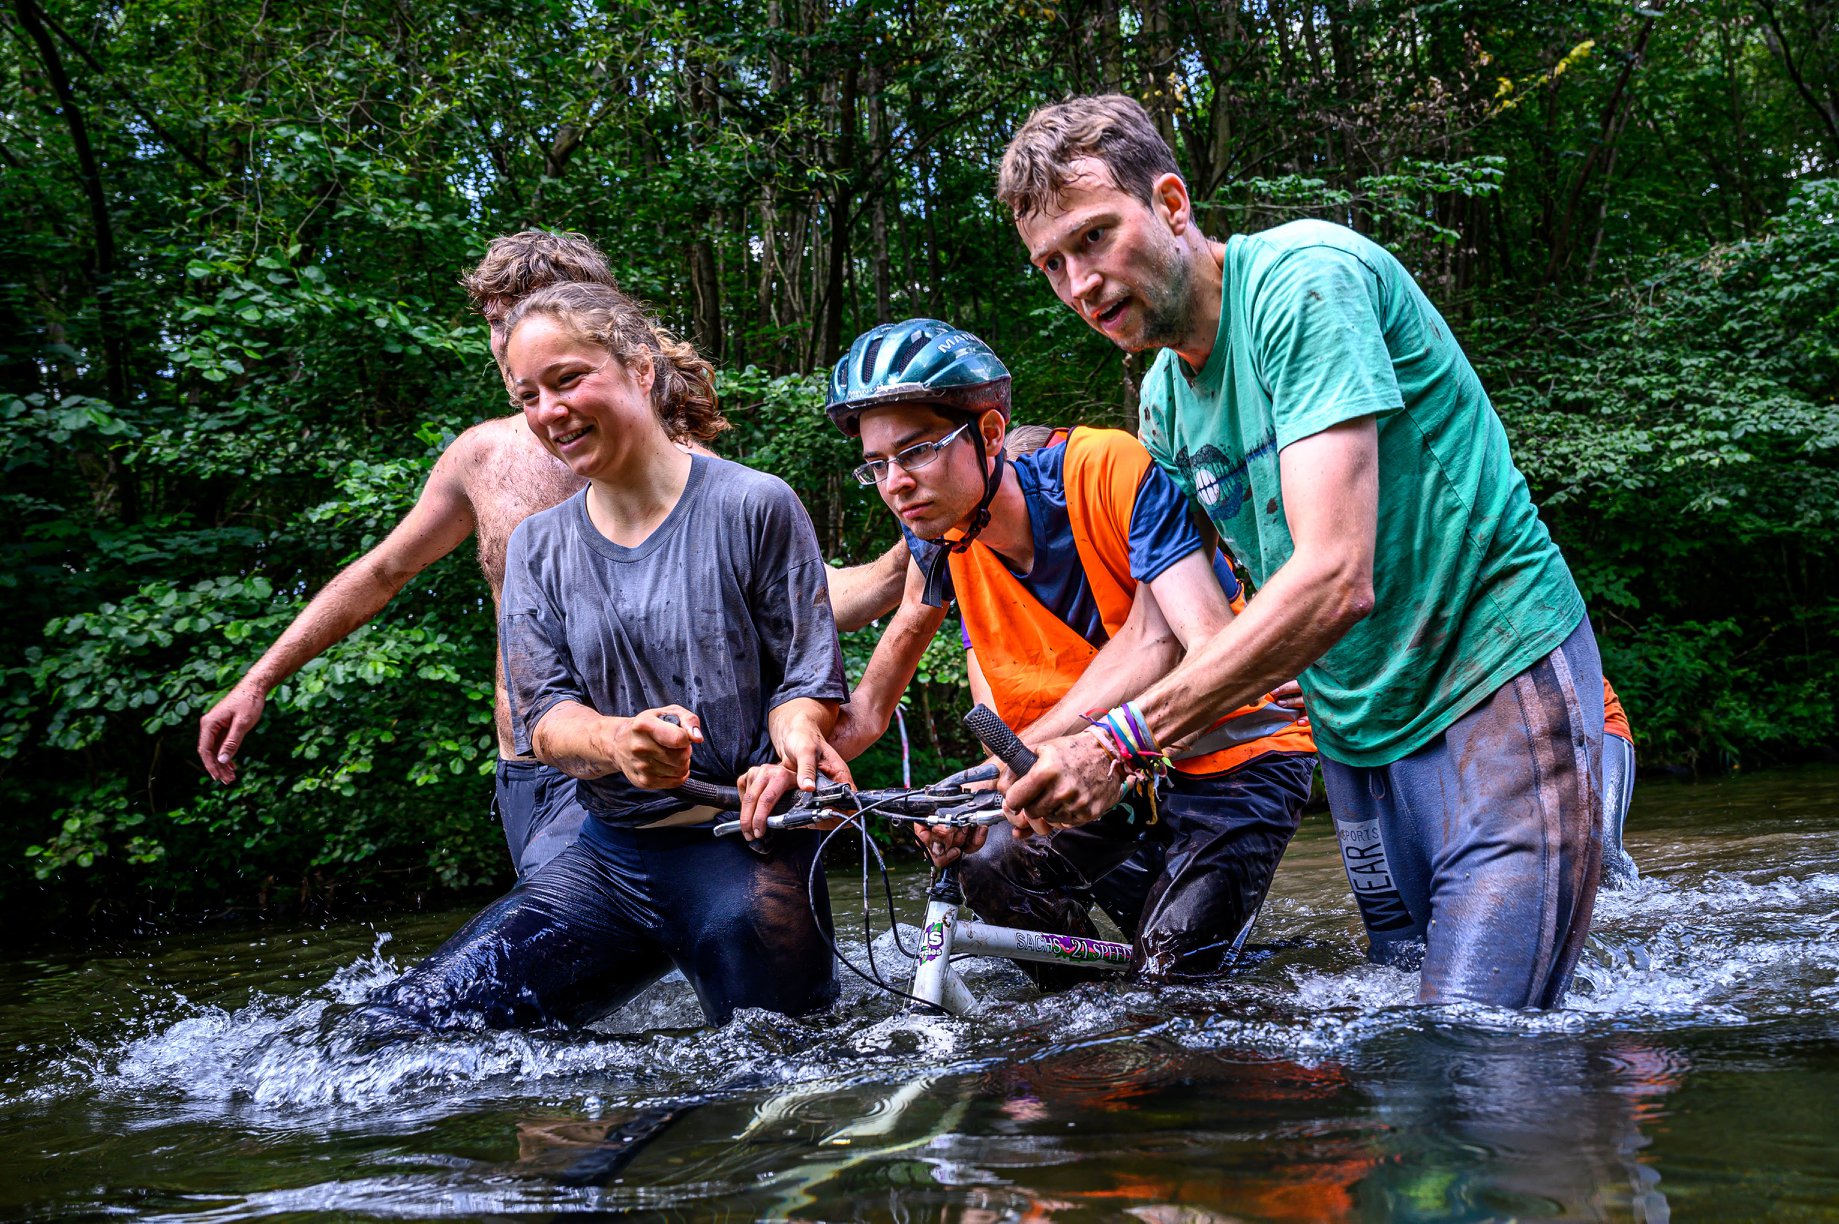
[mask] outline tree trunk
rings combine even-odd
[[[55,44],[41,18],[35,0],[17,0],[15,5],[23,28],[37,48],[72,141],[93,232],[92,288],[97,298],[104,391],[115,413],[126,415],[132,411],[126,368],[126,345],[121,312],[117,299],[115,239],[100,168],[83,114],[76,104],[71,83]],[[132,473],[123,467],[112,451],[105,453],[106,466],[122,521],[132,523],[140,518],[139,489]]]

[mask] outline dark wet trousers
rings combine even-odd
[[[527,879],[578,838],[587,815],[577,799],[577,780],[552,767],[536,760],[511,760],[500,758],[496,767],[493,812],[500,822],[518,879]]]
[[[1389,765],[1361,769],[1321,758],[1325,783],[1348,877],[1368,932],[1372,960],[1402,965],[1421,959],[1420,1002],[1466,1000],[1506,1007],[1549,1007],[1561,1002],[1588,932],[1601,870],[1603,707],[1601,663],[1587,618],[1556,650],[1497,690],[1425,747]]]
[[[1631,801],[1635,777],[1635,756],[1633,744],[1617,735],[1606,733],[1603,738],[1603,829],[1604,835],[1602,887],[1611,890],[1632,889],[1639,877],[1638,867],[1624,845],[1625,824]]]
[[[994,826],[984,847],[965,859],[960,875],[968,904],[988,923],[1092,937],[1098,933],[1089,912],[1096,903],[1132,938],[1132,976],[1151,981],[1192,981],[1217,976],[1232,967],[1239,938],[1263,901],[1278,863],[1297,828],[1311,788],[1316,758],[1311,754],[1270,753],[1222,774],[1201,777],[1172,773],[1161,796],[1159,819],[1146,825],[1146,811],[1137,807],[1134,821],[1118,810],[1088,825],[1056,831],[1049,837],[1015,838],[1007,825]],[[1088,971],[1023,963],[1022,968],[1044,988],[1058,989],[1095,976]]]
[[[685,974],[711,1024],[725,1023],[737,1008],[758,1008],[794,1015],[821,1010],[833,1003],[839,990],[827,937],[831,926],[827,892],[820,887],[814,910],[807,882],[819,835],[794,832],[776,835],[771,854],[756,854],[740,837],[716,838],[706,830],[632,830],[589,819],[579,840],[475,917],[436,951],[378,992],[364,1010],[380,1028],[529,1027],[585,1024],[623,1005],[675,966]]]

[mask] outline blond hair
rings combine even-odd
[[[1134,99],[1118,94],[1078,97],[1036,109],[1012,138],[1003,155],[998,178],[997,195],[1019,221],[1050,207],[1073,177],[1072,163],[1088,158],[1106,166],[1116,186],[1149,207],[1154,181],[1166,174],[1180,174],[1175,158],[1145,109]]]
[[[1004,451],[1011,460],[1048,446],[1057,431],[1056,427],[1034,424],[1022,424],[1010,423],[1005,436]]]
[[[539,290],[559,283],[593,283],[617,289],[615,278],[603,253],[587,238],[580,233],[526,230],[493,238],[481,262],[459,280],[474,308],[481,310],[489,301],[502,300],[514,303]]]
[[[718,407],[712,366],[689,343],[678,340],[645,311],[639,303],[606,284],[569,282],[549,286],[527,296],[511,311],[505,322],[505,335],[510,336],[522,321],[536,314],[553,319],[580,338],[604,348],[624,366],[649,368],[653,375],[651,402],[667,433],[675,440],[694,439],[706,443],[731,427]]]

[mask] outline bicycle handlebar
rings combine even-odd
[[[994,772],[987,766],[964,770],[921,790],[897,788],[886,791],[860,792],[820,779],[818,789],[810,793],[790,792],[783,796],[766,823],[772,829],[797,828],[834,815],[852,815],[865,810],[880,810],[890,818],[936,826],[992,825],[1004,819],[1000,810],[989,810],[995,796],[988,791],[969,796],[957,788],[974,781],[990,780]],[[1018,776],[1026,774],[1039,759],[989,707],[978,703],[965,717],[965,726]],[[697,805],[737,812],[741,805],[739,789],[690,779],[668,792]],[[739,820],[715,824],[714,833],[720,837],[739,831]]]
[[[964,724],[983,744],[1018,776],[1026,775],[1039,759],[990,708],[979,703],[965,716]]]

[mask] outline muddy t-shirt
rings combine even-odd
[[[699,715],[705,740],[692,751],[691,776],[711,783],[732,784],[748,767],[775,759],[765,721],[771,708],[800,697],[842,702],[847,691],[823,562],[808,514],[782,480],[728,461],[697,455],[679,503],[645,541],[633,548],[615,544],[594,527],[587,512],[586,490],[518,525],[508,548],[500,628],[515,747],[528,754],[536,724],[560,702],[575,701],[605,715],[632,716],[647,709],[678,703]],[[670,796],[633,787],[618,773],[579,784],[583,807],[599,819],[622,825],[649,823],[686,806]]]
[[[1303,220],[1227,242],[1219,330],[1206,366],[1192,373],[1172,350],[1161,353],[1144,381],[1141,400],[1143,443],[1219,528],[1225,544],[1261,587],[1293,554],[1279,477],[1281,450],[1344,421],[1370,415],[1377,419],[1379,478],[1374,610],[1301,675],[1318,746],[1330,758],[1355,767],[1387,764],[1421,747],[1506,682],[1560,645],[1583,616],[1583,601],[1512,460],[1502,424],[1446,323],[1403,267],[1380,246],[1342,226]]]

